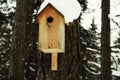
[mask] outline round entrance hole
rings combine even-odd
[[[54,19],[53,20],[53,16],[52,18],[51,16],[47,18],[47,22],[50,23],[52,23]]]

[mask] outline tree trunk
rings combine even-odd
[[[26,43],[27,45],[26,41],[27,43],[26,38],[27,37],[26,33],[27,17],[28,13],[27,15],[27,0],[17,0],[16,4],[16,8],[15,23],[15,27],[12,29],[14,30],[13,33],[13,38],[12,53],[12,60],[11,58],[12,63],[12,67],[11,70],[12,68],[11,76],[11,80],[24,80],[24,75],[23,60],[23,55],[25,54],[26,50]]]
[[[102,22],[101,37],[101,80],[111,80],[111,56],[110,41],[110,21],[109,17],[110,11],[110,0],[102,0]]]
[[[65,29],[66,30],[65,33],[65,53],[61,54],[59,54],[58,59],[58,70],[56,71],[51,71],[51,55],[49,54],[45,54],[41,52],[38,54],[40,54],[39,61],[38,78],[38,80],[80,80],[81,78],[81,65],[82,67],[81,62],[82,60],[80,50],[80,36],[79,31],[80,33],[80,27],[79,22],[76,21],[78,20],[74,20],[71,24],[70,22],[70,26],[66,26]]]

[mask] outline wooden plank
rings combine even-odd
[[[39,48],[48,48],[48,28],[45,22],[46,20],[46,16],[45,14],[39,22],[39,42],[38,40],[39,44]]]
[[[54,52],[53,54],[52,52],[52,57],[51,61],[52,59],[51,64],[51,70],[53,71],[57,71],[58,63],[57,64],[58,53]]]
[[[54,49],[40,49],[42,52],[47,53],[52,53],[56,52],[60,53],[64,53],[65,52],[61,49],[56,48]]]

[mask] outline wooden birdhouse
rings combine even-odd
[[[58,11],[54,6],[51,6],[53,5],[49,3],[38,15],[37,18],[37,20],[39,24],[39,35],[38,46],[39,50],[40,50],[44,53],[52,53],[52,70],[57,70],[57,63],[56,65],[57,57],[57,53],[64,53],[65,49],[65,22],[63,14]]]

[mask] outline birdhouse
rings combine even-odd
[[[63,53],[65,50],[65,24],[64,15],[57,10],[53,5],[49,3],[50,4],[46,4],[48,5],[43,9],[42,10],[38,15],[37,18],[37,20],[39,24],[39,35],[38,46],[39,50],[40,50],[44,53],[52,53],[52,70],[57,70],[57,66],[56,62],[57,58],[57,53]]]

